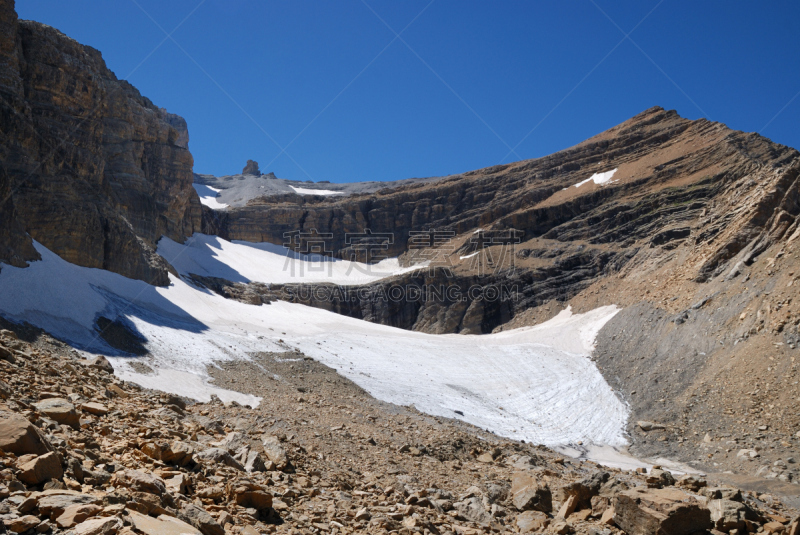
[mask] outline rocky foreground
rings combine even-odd
[[[105,357],[86,360],[56,340],[22,330],[25,342],[12,331],[0,330],[0,530],[15,533],[133,534],[382,533],[464,534],[477,533],[662,533],[676,535],[695,533],[800,533],[796,513],[773,496],[709,485],[703,478],[688,475],[677,478],[657,467],[646,473],[602,468],[594,463],[565,458],[541,446],[507,441],[459,423],[425,416],[412,409],[378,403],[334,372],[297,354],[257,355],[249,366],[263,374],[254,388],[267,396],[257,409],[213,401],[197,403],[118,380]],[[218,383],[227,386],[248,377],[223,366],[217,375]],[[304,388],[282,378],[276,371],[314,380],[315,388]]]

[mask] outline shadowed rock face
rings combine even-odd
[[[163,234],[180,241],[200,228],[201,206],[192,186],[192,157],[188,150],[188,134],[185,121],[153,105],[127,82],[118,79],[107,68],[99,52],[78,43],[49,26],[29,21],[17,21],[13,1],[0,0],[0,93],[2,108],[0,124],[4,137],[0,152],[4,166],[0,178],[0,201],[4,202],[0,217],[0,259],[20,266],[38,256],[29,241],[32,237],[70,262],[87,267],[102,268],[159,285],[168,284],[167,264],[154,253],[155,244]]]

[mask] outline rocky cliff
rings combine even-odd
[[[188,150],[188,133],[185,121],[159,108],[108,69],[98,51],[78,43],[49,26],[29,21],[18,21],[12,0],[1,0],[0,5],[0,127],[4,140],[0,149],[3,165],[0,181],[1,206],[0,259],[18,266],[37,257],[31,238],[77,265],[106,269],[159,285],[168,283],[166,263],[154,253],[156,243],[163,234],[180,241],[200,228],[201,206],[192,186],[192,157]]]

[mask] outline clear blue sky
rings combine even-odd
[[[452,174],[515,160],[542,156],[575,144],[654,105],[676,110],[686,118],[706,117],[740,130],[758,132],[778,142],[800,149],[800,2],[772,2],[657,0],[619,2],[608,0],[478,2],[470,0],[336,0],[248,0],[17,0],[19,17],[48,23],[77,40],[101,50],[109,67],[157,104],[187,119],[196,172],[220,175],[239,172],[249,157],[284,179],[346,181],[383,180]]]

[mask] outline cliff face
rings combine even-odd
[[[11,1],[0,0],[0,95],[2,102],[0,125],[5,140],[0,148],[3,165],[0,192],[5,190],[0,237],[0,259],[18,265],[38,257],[30,242],[31,237],[69,261],[82,266],[101,268],[159,285],[168,284],[167,264],[154,253],[157,241],[163,234],[179,241],[200,228],[201,204],[191,185],[193,160],[188,150],[188,135],[185,121],[156,107],[127,82],[118,79],[106,66],[99,52],[76,42],[47,25],[29,21],[18,21]]]

